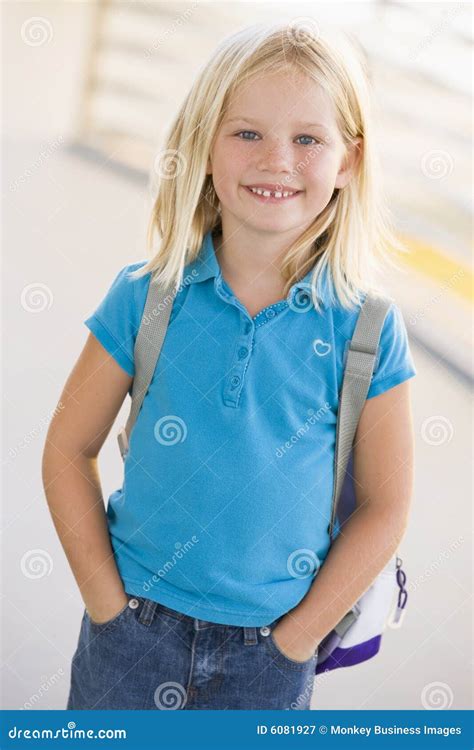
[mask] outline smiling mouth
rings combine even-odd
[[[261,202],[268,203],[281,203],[289,201],[300,195],[304,191],[287,191],[283,190],[279,191],[272,191],[260,188],[254,188],[247,186],[243,186],[248,193]]]

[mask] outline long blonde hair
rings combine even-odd
[[[148,252],[152,249],[155,230],[161,239],[159,247],[148,262],[130,275],[137,277],[150,272],[169,288],[176,289],[182,284],[185,266],[197,258],[206,233],[220,226],[220,203],[213,184],[212,175],[206,174],[206,167],[218,128],[231,98],[239,85],[262,73],[291,70],[304,73],[324,88],[333,102],[340,133],[346,146],[358,138],[362,139],[361,157],[350,181],[344,188],[335,189],[328,204],[312,223],[287,250],[280,268],[287,295],[290,286],[315,267],[311,277],[313,302],[319,311],[316,293],[319,276],[327,266],[332,276],[335,292],[341,304],[347,308],[360,301],[359,292],[381,293],[375,277],[386,263],[396,265],[390,257],[392,249],[405,250],[394,234],[388,209],[379,181],[379,168],[375,152],[369,88],[370,83],[364,59],[357,42],[346,35],[332,33],[333,39],[293,23],[289,24],[255,24],[240,30],[223,40],[198,74],[169,130],[164,151],[155,160],[159,174],[158,190],[149,221],[147,236]]]

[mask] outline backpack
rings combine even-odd
[[[356,508],[356,498],[353,477],[353,444],[360,416],[370,385],[384,321],[390,305],[388,299],[367,294],[361,308],[347,354],[337,416],[332,509],[328,532],[332,543],[345,522]],[[396,553],[362,596],[318,646],[315,674],[354,665],[370,659],[379,652],[383,630],[388,626],[399,627],[402,621],[408,596],[405,586],[406,576],[402,568],[402,560]],[[151,278],[144,310],[134,349],[135,374],[131,391],[131,407],[126,426],[121,429],[117,437],[122,459],[126,457],[131,432],[154,373],[166,332],[176,292],[163,286],[156,278]],[[394,591],[398,592],[397,605],[392,616]]]

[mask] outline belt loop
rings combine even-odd
[[[257,634],[257,630],[255,626],[251,627],[243,627],[244,633],[244,645],[254,645],[258,643]]]
[[[157,609],[157,602],[147,598],[141,597],[141,600],[143,604],[141,611],[138,618],[140,622],[144,625],[149,626],[153,621],[156,609]]]

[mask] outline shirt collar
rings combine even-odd
[[[201,248],[198,257],[188,265],[185,274],[188,283],[194,283],[201,282],[213,277],[217,279],[221,277],[221,269],[215,253],[214,243],[212,236],[212,229],[205,234]],[[320,275],[317,288],[317,296],[323,306],[328,307],[335,301],[335,296],[334,285],[332,279],[332,275],[328,266],[326,266]],[[288,296],[293,304],[295,300],[295,296],[299,291],[308,293],[310,296],[311,288],[311,278],[313,271],[312,267],[303,278],[293,284],[289,291]],[[297,304],[301,298],[297,298]]]

